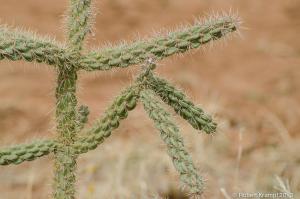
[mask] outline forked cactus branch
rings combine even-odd
[[[141,100],[143,103],[144,107],[147,112],[149,116],[154,122],[156,127],[160,132],[160,136],[167,146],[168,154],[171,158],[176,169],[179,172],[181,181],[185,183],[189,188],[191,194],[195,195],[199,195],[203,192],[204,186],[203,178],[198,174],[196,169],[190,156],[186,150],[184,146],[183,139],[180,134],[177,126],[176,126],[169,113],[165,111],[160,101],[155,97],[155,93],[150,89],[146,89],[141,92]]]
[[[39,38],[29,32],[24,32],[9,29],[5,26],[0,26],[0,60],[7,59],[13,61],[19,60],[40,62],[54,66],[57,72],[56,105],[56,111],[57,137],[52,140],[40,140],[27,144],[22,144],[4,148],[0,150],[0,165],[20,164],[25,161],[30,161],[53,152],[55,161],[54,168],[53,199],[75,199],[76,165],[77,157],[81,154],[94,149],[111,135],[112,131],[119,127],[120,122],[128,116],[128,112],[134,109],[140,99],[149,117],[153,120],[156,127],[160,132],[162,140],[166,143],[168,152],[179,175],[182,182],[189,187],[190,193],[194,195],[201,195],[204,188],[203,178],[198,174],[191,158],[184,147],[183,141],[178,128],[173,121],[170,114],[164,109],[162,103],[158,98],[173,108],[175,112],[185,119],[197,130],[202,130],[208,134],[214,133],[217,126],[213,119],[199,107],[194,105],[184,94],[165,80],[160,78],[153,73],[156,67],[156,62],[176,53],[183,53],[191,49],[195,49],[207,43],[221,38],[238,29],[238,20],[230,16],[226,16],[193,25],[166,35],[115,47],[93,51],[85,54],[82,53],[84,39],[91,30],[90,20],[91,16],[91,0],[70,0],[70,7],[67,24],[68,32],[68,39],[65,46],[49,39]],[[88,118],[89,111],[87,106],[77,107],[76,86],[78,70],[92,71],[97,70],[109,70],[116,67],[126,67],[137,64],[142,65],[142,71],[136,78],[132,85],[123,90],[106,110],[102,118],[98,120],[89,128],[84,128]]]
[[[208,134],[214,133],[216,130],[217,124],[213,121],[211,116],[207,115],[201,108],[194,105],[188,98],[184,93],[177,89],[165,80],[153,75],[149,75],[147,82],[147,86],[153,90],[160,96],[162,100],[173,108],[175,112],[179,114],[183,118],[189,122],[194,128],[198,130],[202,130]]]

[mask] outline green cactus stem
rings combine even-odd
[[[165,111],[160,101],[155,97],[155,93],[150,89],[146,89],[141,91],[141,100],[143,104],[145,109],[149,116],[154,122],[156,127],[160,132],[160,136],[167,146],[168,154],[171,158],[176,169],[179,172],[181,181],[189,187],[191,194],[195,195],[199,195],[203,192],[204,186],[203,178],[198,174],[190,156],[186,150],[184,146],[183,139],[180,134],[178,127],[174,123],[169,113]]]
[[[212,117],[207,114],[199,107],[194,105],[183,92],[177,89],[165,80],[153,75],[149,75],[147,81],[147,86],[156,92],[159,95],[163,101],[172,107],[176,113],[177,113],[191,124],[191,126],[198,130],[202,130],[208,134],[215,133],[217,125],[212,119]]]
[[[17,30],[11,30],[5,26],[0,26],[0,60],[5,59],[5,58],[12,61],[23,60],[30,62],[34,61],[39,62],[45,63],[49,65],[57,65],[61,66],[65,64],[69,64],[72,60],[72,56],[66,53],[63,45],[57,44],[52,40],[44,38],[40,38],[36,36],[29,32],[24,32]]]
[[[56,147],[56,143],[52,140],[39,140],[33,142],[29,144],[21,144],[6,148],[0,150],[0,165],[19,164],[25,161],[31,161],[37,158],[48,154],[54,151]]]
[[[58,73],[56,94],[57,102],[56,109],[57,131],[59,135],[57,139],[58,143],[55,153],[54,173],[54,181],[53,186],[54,188],[53,199],[75,199],[76,163],[77,155],[73,145],[77,137],[77,101],[76,92],[77,70],[74,66],[65,65],[57,68]],[[88,26],[88,21],[90,5],[91,0],[70,0],[70,8],[68,22],[68,46],[67,51],[75,54],[79,54],[82,47],[83,40],[87,32]]]
[[[118,47],[91,52],[82,59],[80,59],[80,67],[82,67],[86,70],[108,70],[114,67],[126,67],[130,65],[143,63],[149,56],[152,56],[159,60],[177,53],[183,53],[191,49],[198,48],[204,44],[214,40],[216,40],[225,36],[229,33],[236,31],[238,23],[236,19],[231,17],[223,17],[203,24],[197,23],[193,26],[189,26],[185,29],[181,29],[176,32],[173,32],[165,36],[161,36],[151,39],[143,41],[139,41],[128,45],[123,45]]]

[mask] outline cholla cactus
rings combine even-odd
[[[0,165],[20,164],[25,161],[30,161],[53,152],[55,158],[54,169],[53,198],[58,199],[75,199],[76,163],[77,156],[94,149],[106,139],[118,127],[120,122],[128,116],[128,112],[134,109],[140,99],[146,111],[160,133],[162,140],[166,143],[168,152],[181,179],[190,189],[191,194],[200,195],[203,191],[204,183],[202,177],[198,174],[191,158],[185,149],[178,127],[174,123],[169,113],[163,108],[162,101],[169,105],[195,128],[210,134],[216,132],[216,122],[200,108],[196,106],[182,93],[165,80],[158,77],[153,72],[156,66],[156,62],[171,55],[185,52],[191,49],[197,48],[207,43],[225,36],[230,33],[236,31],[238,27],[238,22],[235,17],[225,16],[212,19],[202,23],[197,23],[166,35],[117,47],[84,53],[81,52],[85,36],[90,32],[91,0],[70,0],[70,8],[67,26],[68,30],[68,40],[65,46],[48,39],[39,38],[32,34],[9,29],[5,26],[0,26],[0,60],[5,59],[14,61],[19,60],[41,62],[52,66],[57,70],[56,107],[57,138],[53,140],[41,140],[35,141],[30,144],[23,144],[5,148],[0,150]],[[77,73],[81,70],[91,71],[102,70],[108,70],[118,67],[126,67],[141,64],[143,70],[137,77],[132,85],[127,88],[115,99],[102,118],[94,123],[91,128],[84,128],[89,112],[86,106],[78,107],[76,93]],[[78,134],[79,130],[84,133]]]

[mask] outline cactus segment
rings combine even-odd
[[[178,127],[174,123],[169,113],[165,111],[160,101],[155,97],[155,93],[150,89],[146,89],[141,91],[141,100],[143,104],[145,109],[149,116],[153,121],[156,127],[160,132],[161,137],[167,146],[168,154],[171,158],[175,167],[179,174],[182,182],[189,187],[190,193],[194,195],[201,195],[204,189],[204,181],[202,177],[198,174],[190,156],[186,150],[184,146],[183,139],[180,134]]]
[[[199,107],[194,105],[188,98],[184,93],[177,89],[165,80],[153,75],[151,77],[149,74],[147,81],[147,86],[151,89],[158,95],[159,95],[162,100],[173,108],[175,112],[179,114],[179,115],[190,123],[192,127],[198,130],[203,130],[205,133],[210,134],[215,132],[217,127],[217,123],[213,121],[211,116],[207,114]]]

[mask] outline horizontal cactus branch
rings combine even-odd
[[[170,34],[166,36],[162,36],[145,41],[140,41],[132,44],[104,50],[92,52],[88,54],[79,61],[79,65],[86,70],[108,70],[114,67],[126,67],[130,65],[142,63],[150,55],[155,56],[156,59],[162,59],[176,53],[182,53],[188,50],[200,47],[201,45],[220,38],[237,29],[238,21],[234,18],[228,16],[201,24],[197,23],[194,25]]]
[[[49,65],[57,65],[72,64],[73,60],[72,56],[67,54],[63,47],[59,46],[59,45],[49,39],[44,39],[33,36],[29,33],[15,30],[11,31],[5,26],[0,26],[0,60],[5,58],[12,61],[23,60],[30,62],[34,61],[39,62],[45,63]]]
[[[167,144],[168,153],[171,158],[176,169],[179,172],[181,181],[190,188],[190,193],[195,195],[199,195],[203,192],[204,186],[203,178],[198,174],[191,158],[184,146],[183,139],[180,134],[178,128],[171,119],[171,115],[165,111],[160,101],[155,97],[155,93],[150,89],[146,89],[141,91],[141,100],[143,104],[145,109],[149,116],[154,122],[156,127],[160,132],[161,138]]]
[[[56,147],[56,143],[54,141],[50,140],[41,140],[28,144],[24,144],[18,145],[0,150],[0,165],[19,164],[25,161],[30,161],[42,156],[49,154],[49,153],[54,151]]]
[[[207,115],[202,109],[197,106],[195,106],[193,102],[192,103],[184,93],[177,89],[165,80],[153,75],[149,75],[147,81],[147,86],[153,90],[160,96],[163,101],[172,107],[175,111],[177,113],[183,118],[189,122],[194,128],[198,130],[202,130],[208,134],[214,133],[216,130],[217,124],[212,120],[211,116]]]
[[[109,70],[115,67],[126,67],[144,62],[149,56],[153,56],[158,60],[172,55],[178,53],[183,53],[190,49],[197,48],[206,43],[221,38],[229,33],[237,30],[238,26],[238,20],[232,17],[228,16],[219,19],[211,20],[202,24],[197,23],[182,30],[168,34],[167,36],[160,36],[156,38],[144,41],[141,41],[128,45],[91,52],[85,55],[73,54],[68,53],[64,47],[61,47],[54,42],[46,39],[41,39],[30,36],[28,33],[21,33],[17,31],[10,31],[4,26],[0,27],[0,60],[6,58],[13,61],[20,60],[42,62],[47,64],[56,66],[65,65],[74,66],[86,70]],[[84,30],[76,33],[69,32],[70,36],[73,36],[70,42],[82,43],[83,36],[86,35],[90,28],[87,21],[80,18],[85,26]],[[84,16],[88,15],[88,10],[84,10]],[[75,45],[77,50],[81,49],[80,45]]]

